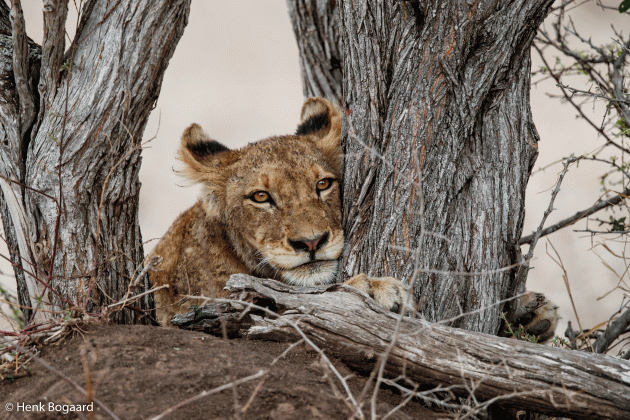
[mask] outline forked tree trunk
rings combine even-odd
[[[84,5],[74,40],[66,52],[64,41],[68,0],[44,1],[44,42],[41,48],[26,39],[20,1],[12,0],[13,42],[8,7],[0,1],[0,74],[0,123],[2,130],[0,177],[2,219],[18,281],[20,302],[23,306],[56,311],[75,307],[90,312],[100,312],[104,306],[125,296],[131,278],[141,269],[143,250],[138,221],[139,173],[142,135],[150,113],[159,94],[164,72],[187,23],[190,0],[88,0]],[[138,315],[126,309],[113,317],[117,322],[134,323]],[[42,320],[59,315],[39,310],[35,319]],[[136,303],[139,308],[148,308],[148,301]]]
[[[328,94],[339,91],[334,75],[318,76],[337,62],[343,62],[343,97],[337,99],[346,106],[345,140],[344,211],[345,229],[348,245],[343,255],[343,278],[362,272],[377,276],[389,275],[413,283],[415,298],[422,302],[421,311],[430,322],[450,318],[461,313],[489,307],[483,311],[459,319],[453,325],[473,331],[496,333],[500,324],[499,316],[504,307],[494,304],[524,288],[524,279],[516,281],[515,270],[500,270],[517,262],[514,250],[523,230],[525,188],[537,154],[538,136],[532,120],[529,100],[530,78],[530,46],[536,30],[548,12],[553,0],[422,2],[414,1],[340,0],[335,9],[325,7],[329,2],[321,0],[288,0],[300,51],[305,94]],[[330,57],[317,51],[335,52],[327,46],[337,45],[330,23],[340,22],[340,57]],[[314,63],[316,72],[305,69],[306,63]],[[329,87],[320,87],[324,80],[333,81]]]

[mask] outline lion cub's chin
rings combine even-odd
[[[339,264],[337,260],[319,260],[304,264],[291,269],[281,271],[280,275],[283,281],[291,285],[304,286],[311,286],[334,283],[336,279],[336,276]]]

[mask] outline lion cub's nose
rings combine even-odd
[[[330,233],[326,232],[319,236],[314,238],[310,238],[300,239],[294,240],[288,239],[289,244],[297,251],[304,251],[312,253],[322,248],[328,241]]]

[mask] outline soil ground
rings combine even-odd
[[[195,396],[257,373],[262,370],[266,372],[263,376],[183,405],[164,417],[168,419],[348,419],[353,415],[339,380],[333,380],[329,369],[322,365],[318,354],[302,345],[296,346],[279,358],[291,344],[238,339],[226,340],[198,332],[142,326],[88,324],[56,343],[39,348],[41,358],[86,389],[121,419],[149,419]],[[12,380],[0,380],[0,419],[39,419],[112,418],[95,403],[93,413],[71,412],[67,414],[48,410],[48,404],[66,405],[86,404],[88,399],[59,376],[32,360],[29,367],[31,375]],[[414,400],[387,418],[396,419],[424,419],[449,418],[448,414],[436,414]],[[381,389],[378,395],[377,414],[381,418],[400,404],[405,398],[387,389]],[[352,371],[338,360],[331,360],[342,376],[352,376],[348,383],[356,399],[360,394],[368,378]],[[16,411],[18,402],[44,408],[43,412]],[[369,419],[371,390],[365,399],[363,411]]]

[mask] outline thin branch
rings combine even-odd
[[[304,339],[301,339],[291,344],[283,353],[278,356],[271,362],[270,366],[271,366],[275,365],[278,361],[285,357],[292,349],[301,344],[304,343]]]
[[[438,321],[437,324],[442,324],[447,325],[451,324],[458,319],[463,317],[477,313],[483,312],[492,307],[502,305],[506,303],[525,296],[528,292],[523,292],[525,293],[518,294],[514,296],[501,300],[489,305],[471,311],[465,312],[451,318]]]
[[[591,97],[596,98],[604,99],[610,102],[619,102],[627,104],[630,104],[630,100],[623,98],[614,98],[600,94],[575,88],[565,85],[561,83],[557,83],[556,86],[567,90],[574,94],[579,93],[587,95]]]
[[[117,306],[122,305],[135,300],[150,293],[154,292],[161,289],[167,288],[170,286],[168,285],[163,285],[158,287],[157,287],[137,295],[135,295],[122,301],[109,305],[105,308],[109,309]]]
[[[414,271],[409,283],[409,287],[405,296],[403,306],[397,318],[393,336],[387,348],[379,358],[379,360],[373,372],[377,371],[377,378],[371,400],[371,413],[372,419],[376,419],[376,410],[378,393],[384,380],[384,373],[386,364],[391,353],[398,340],[402,323],[403,317],[408,308],[412,307],[413,297],[413,289],[420,271],[420,247],[414,248]],[[418,215],[420,223],[420,234],[418,238],[418,243],[424,243],[427,232],[425,227],[424,208],[424,195],[422,185],[422,170],[419,157],[416,153],[416,159],[413,160],[415,167],[415,179],[412,179],[413,186],[417,191],[417,195],[419,203],[419,211]],[[361,402],[373,377],[373,373],[365,385],[359,400]]]
[[[611,322],[606,330],[596,341],[593,346],[593,351],[596,353],[602,353],[606,351],[613,341],[617,339],[620,335],[624,333],[630,324],[630,308],[627,308],[625,312],[618,318]]]
[[[359,405],[353,395],[346,380],[335,367],[322,349],[317,346],[299,327],[296,323],[285,317],[267,308],[239,299],[220,299],[201,296],[195,296],[189,295],[185,298],[204,300],[202,301],[206,302],[225,303],[242,305],[245,307],[242,311],[242,317],[251,310],[255,309],[282,320],[294,329],[301,339],[317,353],[328,367],[335,375],[342,384],[350,402],[355,410],[354,414],[358,415],[360,419],[365,419]]]
[[[383,382],[388,385],[399,390],[404,395],[410,395],[425,402],[425,403],[432,404],[444,410],[450,410],[454,411],[463,408],[460,404],[449,404],[447,400],[440,399],[433,396],[437,393],[448,393],[454,401],[456,398],[452,391],[454,390],[463,388],[463,385],[453,385],[446,387],[438,386],[428,391],[416,392],[400,385],[396,380],[384,379]]]
[[[560,87],[560,89],[564,97],[576,110],[579,114],[581,118],[594,128],[597,132],[605,138],[606,144],[611,145],[629,154],[630,150],[614,142],[604,130],[592,121],[588,117],[581,108],[581,106],[575,103],[572,96],[568,94],[564,88]],[[552,68],[547,61],[541,49],[534,43],[533,47],[538,53],[546,68],[549,69],[549,73],[555,81],[557,85],[561,85],[560,76],[553,71]]]
[[[416,383],[416,385],[414,385],[414,389],[410,391],[405,399],[398,405],[391,410],[384,416],[383,415],[382,420],[385,420],[394,414],[408,404],[414,397],[414,393],[416,393],[419,387]],[[382,382],[388,384],[389,381],[387,379],[383,378]]]
[[[626,126],[630,125],[630,112],[628,96],[624,87],[624,76],[622,71],[625,64],[625,61],[630,51],[630,35],[624,45],[619,40],[615,40],[621,47],[621,52],[618,58],[614,61],[613,66],[612,82],[613,86],[613,94],[616,98],[626,99],[618,104],[618,109],[625,119]]]
[[[558,178],[556,185],[551,194],[550,204],[544,214],[539,226],[533,235],[528,252],[524,258],[522,265],[520,265],[516,274],[516,280],[520,283],[519,279],[524,279],[529,269],[529,263],[533,255],[534,250],[538,240],[541,236],[544,225],[547,218],[554,209],[553,204],[557,195],[560,191],[560,187],[564,177],[568,171],[569,165],[579,160],[577,157],[571,156],[563,163],[564,167]]]
[[[48,289],[63,301],[69,305],[69,307],[65,309],[69,309],[74,306],[73,304],[52,287],[49,284],[49,283],[39,278],[36,274],[31,272],[24,268],[25,267],[14,262],[9,258],[4,255],[0,254],[0,258],[5,260],[14,267],[18,268],[38,282],[44,286],[44,291]],[[47,312],[58,313],[55,311],[45,311]],[[43,290],[42,292],[42,298],[43,296]],[[53,305],[47,304],[49,306]],[[34,307],[30,309],[35,309]]]
[[[77,383],[66,375],[24,347],[16,343],[12,343],[1,335],[0,334],[0,339],[6,344],[13,346],[21,352],[27,355],[69,384],[83,395],[88,397],[88,392]],[[92,396],[91,400],[104,410],[112,419],[119,420],[119,417],[100,401]]]
[[[145,266],[134,281],[130,283],[131,287],[138,287],[144,278],[150,270],[153,271],[160,265],[163,259],[162,257],[153,255],[147,262]]]
[[[544,229],[540,232],[539,237],[545,236],[565,227],[573,224],[583,218],[595,213],[600,210],[617,205],[623,200],[630,196],[630,189],[625,189],[615,197],[608,199],[603,199],[598,201],[592,206],[585,210],[579,211],[572,216],[561,221],[549,227]],[[528,244],[533,242],[536,233],[520,238],[519,245]]]
[[[207,396],[232,388],[252,380],[259,378],[267,374],[266,370],[261,370],[257,373],[240,379],[224,385],[220,386],[208,391],[204,391],[197,395],[181,402],[174,406],[166,410],[157,416],[150,419],[153,420],[159,420],[183,406]]]
[[[12,183],[18,185],[23,188],[32,191],[48,198],[54,201],[58,208],[59,208],[59,204],[56,197],[54,197],[48,194],[43,191],[33,188],[21,182],[7,177],[0,174],[0,178],[6,181],[7,183],[12,184]]]
[[[556,255],[557,261],[547,250],[547,255],[560,267],[563,272],[563,280],[574,312],[580,331],[584,331],[577,310],[572,294],[568,278],[568,274],[562,261],[560,255],[550,240],[548,239],[547,241],[552,248]],[[574,341],[577,337],[571,340],[573,345]],[[590,341],[588,341],[588,345],[590,348]]]

